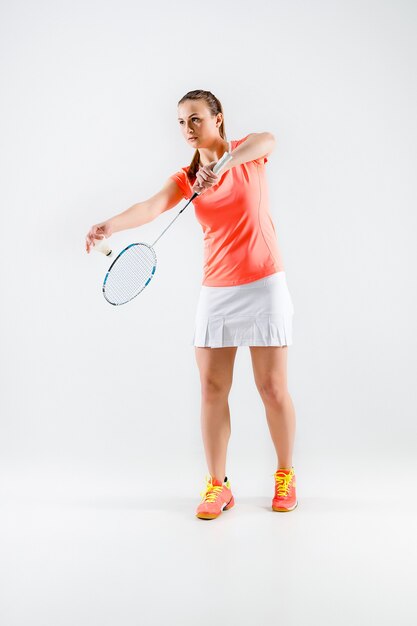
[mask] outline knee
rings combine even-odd
[[[283,406],[287,402],[288,396],[288,390],[286,385],[272,380],[266,380],[257,385],[258,389],[263,401],[267,403],[272,404],[279,406]]]
[[[201,391],[203,400],[210,400],[217,399],[223,397],[227,398],[232,384],[228,381],[220,380],[213,378],[209,377],[205,377],[201,379]]]

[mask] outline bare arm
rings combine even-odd
[[[232,150],[231,154],[233,158],[226,164],[222,170],[223,173],[235,166],[269,155],[275,147],[276,141],[274,135],[269,132],[263,132],[261,133],[252,133],[248,135],[247,139],[233,150]]]
[[[146,200],[135,204],[121,213],[113,217],[108,220],[113,233],[131,228],[138,227],[155,219],[159,214],[176,206],[183,197],[181,192],[174,180],[168,179],[160,191],[153,196]]]
[[[169,178],[164,184],[161,190],[145,201],[134,204],[129,208],[105,221],[92,226],[86,236],[86,250],[89,254],[92,245],[94,245],[94,240],[99,240],[105,237],[109,237],[115,232],[138,227],[151,221],[163,212],[172,208],[178,204],[183,197],[181,191],[175,181]]]

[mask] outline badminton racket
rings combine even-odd
[[[185,209],[201,192],[195,192],[191,198],[159,236],[152,245],[143,242],[130,244],[120,252],[111,265],[106,273],[102,287],[104,297],[111,305],[122,305],[132,300],[148,285],[155,274],[157,263],[157,259],[154,247],[156,243]],[[225,164],[229,162],[233,155],[226,151],[213,168],[213,172],[217,174]],[[112,251],[105,238],[95,243],[94,248],[111,257]]]

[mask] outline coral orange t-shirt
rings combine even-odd
[[[204,247],[203,286],[231,286],[247,283],[270,275],[284,269],[282,257],[279,250],[275,228],[269,210],[269,198],[265,164],[269,159],[265,156],[234,167],[220,174],[218,183],[207,189],[193,200],[195,214],[202,227],[204,235]],[[187,177],[188,165],[170,176],[179,186],[186,200],[193,196],[192,186]],[[229,153],[247,139],[248,135],[241,139],[229,141]]]

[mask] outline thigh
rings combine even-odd
[[[202,383],[215,385],[217,387],[230,387],[233,376],[233,369],[237,350],[237,346],[230,347],[213,348],[205,347],[195,347],[196,359],[200,374],[200,378]]]
[[[260,392],[286,393],[287,389],[287,366],[288,346],[250,346],[252,364],[256,386]]]

